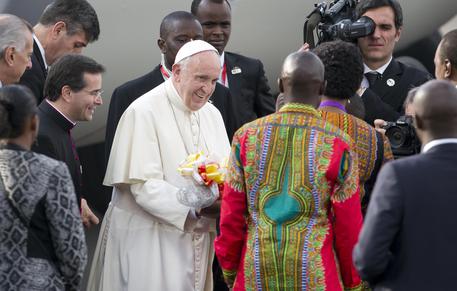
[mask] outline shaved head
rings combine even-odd
[[[177,24],[175,23],[184,22],[191,22],[195,21],[198,22],[198,21],[191,13],[184,11],[176,11],[171,13],[164,17],[161,23],[160,28],[160,37],[165,38],[167,37],[169,32],[175,30]]]
[[[281,93],[284,93],[284,98],[285,102],[297,102],[310,104],[314,106],[318,105],[320,101],[320,94],[322,96],[325,82],[324,79],[324,66],[318,57],[313,52],[294,52],[287,57],[284,62],[279,82]]]
[[[203,31],[201,26],[197,19],[193,15],[188,12],[182,11],[176,11],[167,15],[162,21],[160,28],[160,37],[157,42],[157,43],[164,57],[165,65],[170,71],[171,69],[178,51],[184,44],[192,40],[203,39]]]
[[[419,135],[425,135],[426,139],[448,138],[457,137],[457,90],[454,84],[448,81],[440,80],[432,80],[419,87],[412,104],[414,108],[415,112],[416,125]],[[421,141],[425,143],[430,140]]]

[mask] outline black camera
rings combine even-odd
[[[354,41],[355,39],[369,35],[373,33],[376,25],[371,18],[364,16],[357,20],[355,18],[354,11],[357,4],[357,0],[335,0],[328,5],[324,1],[315,5],[315,9],[307,16],[304,26],[304,42],[309,44],[311,48],[315,47],[314,34],[315,30],[318,40],[316,45],[323,42],[338,39],[346,41]]]
[[[397,158],[413,155],[419,153],[421,148],[421,143],[417,136],[414,128],[412,122],[412,117],[407,115],[406,116],[402,116],[395,122],[389,122],[383,127],[386,131],[385,132],[386,137],[389,139],[394,157]]]

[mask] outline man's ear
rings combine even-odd
[[[3,54],[3,58],[8,66],[10,66],[10,67],[14,65],[14,55],[15,51],[16,51],[14,47],[10,46],[5,49]]]
[[[279,91],[280,93],[284,93],[284,87],[283,80],[280,78],[278,78],[278,83]]]
[[[449,59],[445,59],[444,62],[445,70],[444,74],[444,78],[449,79],[451,78],[453,72],[452,71],[452,65]]]
[[[401,26],[400,28],[399,28],[396,30],[395,41],[398,42],[400,38],[402,30]]]
[[[61,98],[67,102],[68,103],[70,103],[72,100],[72,89],[67,85],[66,85],[61,88]]]
[[[425,129],[425,125],[423,119],[421,119],[416,113],[413,117],[414,127],[419,130],[423,131]]]
[[[66,33],[67,27],[66,28],[66,23],[62,21],[58,21],[52,26],[51,33],[51,38],[53,39],[57,39],[60,35],[61,37],[62,33]]]
[[[182,70],[181,66],[182,65],[174,63],[176,64],[173,64],[172,69],[172,75],[174,80],[179,82],[181,73],[182,71]]]
[[[164,39],[160,38],[157,41],[158,46],[162,54],[166,54],[167,50],[166,44]]]

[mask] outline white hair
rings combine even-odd
[[[32,33],[32,27],[25,21],[18,17],[14,15],[8,14],[0,14],[0,59],[2,59],[4,55],[5,50],[9,47],[15,47],[19,51],[23,51],[26,45],[28,33]]]

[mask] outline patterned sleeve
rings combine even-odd
[[[238,267],[242,259],[242,251],[244,246],[245,238],[247,234],[247,227],[245,218],[246,210],[246,191],[242,160],[244,155],[242,146],[244,138],[236,134],[233,139],[231,155],[230,155],[227,179],[224,187],[224,191],[222,197],[221,213],[220,218],[220,234],[215,241],[215,249],[218,260],[221,266],[226,283],[232,287],[236,277]]]
[[[383,137],[384,151],[383,164],[385,164],[387,162],[394,160],[394,158],[390,143],[387,137],[383,134],[382,137]]]
[[[362,216],[359,195],[358,168],[357,157],[350,150],[348,145],[339,139],[335,139],[334,150],[329,171],[329,177],[335,186],[331,198],[331,204],[333,215],[332,219],[335,241],[335,248],[339,263],[343,283],[346,290],[359,290],[363,289],[361,280],[352,262],[352,251],[357,241],[360,230],[362,226]]]
[[[49,178],[49,185],[46,200],[45,210],[49,223],[53,246],[58,260],[57,264],[62,275],[67,290],[80,290],[80,286],[87,259],[87,251],[84,233],[76,196],[68,169],[65,164],[59,162],[58,166],[54,168]]]

